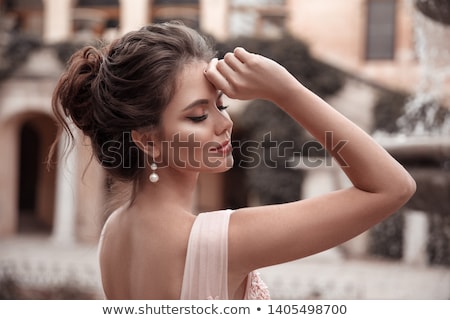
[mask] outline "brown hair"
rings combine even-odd
[[[85,47],[73,54],[68,63],[68,67],[61,77],[53,94],[52,107],[56,117],[61,126],[68,134],[73,144],[73,137],[67,117],[91,140],[93,154],[104,168],[115,178],[121,181],[137,181],[144,166],[145,155],[134,143],[131,138],[131,130],[157,127],[162,113],[172,97],[176,88],[176,79],[185,64],[195,60],[208,61],[214,57],[214,53],[208,41],[196,31],[176,22],[147,25],[138,31],[130,32],[105,47],[98,49],[92,46]],[[109,152],[108,147],[113,147],[115,152]]]

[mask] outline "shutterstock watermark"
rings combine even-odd
[[[149,155],[141,151],[137,145],[133,143],[130,133],[125,132],[122,136],[122,141],[107,141],[102,146],[102,161],[109,168],[130,168],[133,164],[143,168],[155,162],[160,168],[166,166],[170,163],[180,168],[216,168],[222,165],[224,159],[232,153],[236,159],[234,166],[250,169],[262,166],[270,168],[314,168],[333,165],[333,159],[325,154],[332,154],[334,159],[343,167],[348,166],[341,153],[348,141],[344,140],[334,140],[332,131],[327,131],[324,138],[324,146],[313,140],[305,142],[302,146],[297,146],[293,140],[287,140],[279,141],[274,139],[269,131],[259,140],[234,140],[231,145],[221,145],[217,142],[210,142],[202,143],[193,133],[184,138],[179,134],[175,134],[170,141],[163,141],[159,143],[158,147],[166,160],[154,159]],[[143,157],[140,159],[129,159],[133,157]]]
[[[280,141],[272,139],[272,134],[269,132],[264,135],[260,141],[253,140],[235,141],[234,148],[240,155],[237,166],[248,168],[263,166],[270,168],[315,168],[323,166],[333,166],[333,158],[325,156],[326,149],[322,145],[315,141],[307,141],[301,147],[296,146],[294,140],[288,140]],[[335,159],[343,166],[348,166],[340,153],[348,141],[333,141],[333,133],[330,131],[325,133],[325,145],[329,153],[333,154]],[[322,157],[317,155],[322,153]]]

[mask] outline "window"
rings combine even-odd
[[[109,33],[114,34],[118,27],[119,23],[119,7],[120,3],[119,0],[77,0],[73,13],[73,26],[75,37],[86,39],[90,38],[105,37]]]
[[[285,0],[231,0],[231,11],[229,19],[229,27],[230,35],[234,37],[243,36],[279,37],[285,32],[285,19],[286,15],[285,8]]]
[[[154,5],[178,5],[189,4],[193,4],[198,5],[199,1],[200,0],[154,0]]]
[[[7,10],[18,9],[42,9],[42,0],[5,0],[5,5]]]
[[[0,0],[0,5],[4,4],[3,5],[4,11],[5,16],[0,18],[1,19],[6,19],[10,21],[9,25],[13,25],[13,29],[20,32],[28,34],[32,36],[41,37],[43,28],[43,5],[42,0],[8,0],[4,1],[4,3]]]
[[[199,0],[154,0],[152,10],[152,22],[161,22],[173,20],[177,20],[181,21],[188,26],[195,29],[199,29]]]
[[[395,18],[396,14],[396,0],[369,0],[367,4],[367,26],[366,59],[371,60],[393,59],[395,52],[395,34],[396,28],[395,24],[396,20]]]
[[[106,6],[119,6],[119,0],[78,0],[77,5],[79,7],[87,7]]]

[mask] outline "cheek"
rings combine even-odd
[[[210,131],[204,127],[189,125],[185,125],[183,126],[177,126],[176,130],[166,130],[163,141],[163,149],[162,156],[165,162],[173,166],[184,168],[200,168],[202,165],[204,156],[207,151],[208,146],[212,146],[210,144],[212,139]]]
[[[169,141],[171,145],[175,147],[178,146],[194,151],[196,151],[209,142],[212,141],[211,131],[204,127],[186,125],[177,128],[176,130],[169,132],[165,135],[166,141]]]

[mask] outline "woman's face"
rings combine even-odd
[[[173,169],[188,170],[202,172],[222,172],[232,167],[233,163],[231,140],[231,134],[233,123],[230,118],[223,103],[222,93],[215,88],[203,75],[208,63],[202,61],[195,61],[186,65],[178,77],[176,90],[174,96],[167,106],[162,116],[161,123],[161,158],[162,162]]]

